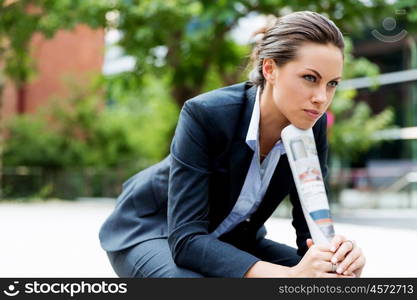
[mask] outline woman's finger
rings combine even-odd
[[[334,263],[336,263],[343,260],[346,255],[354,249],[354,244],[353,242],[349,240],[350,241],[344,241],[337,250],[331,260]]]
[[[329,261],[322,262],[323,264],[323,271],[329,273],[335,273],[337,266],[337,264],[334,264]]]
[[[360,249],[358,248],[357,248],[348,252],[348,253],[344,258],[339,264],[336,272],[340,274],[341,274],[355,261],[360,257],[361,253]]]
[[[331,257],[332,259],[333,254],[334,253],[330,252],[328,248],[322,248],[318,247],[320,246],[314,245],[309,249],[311,258],[315,261],[320,262],[330,262]]]
[[[327,272],[323,273],[320,277],[327,278],[354,278],[357,277],[353,274],[354,275],[343,275],[335,273],[328,273]]]
[[[332,272],[332,263],[331,263],[328,261],[319,261],[314,264],[315,271],[317,272],[318,276],[318,277],[337,278],[350,278],[355,277],[355,275],[339,274]]]
[[[366,260],[364,255],[361,253],[357,259],[349,265],[345,272],[344,271],[345,276],[347,274],[352,274],[357,270],[364,267],[365,263]]]
[[[346,239],[347,238],[341,235],[335,235],[332,240],[330,244],[331,245],[330,250],[330,251],[335,252]]]
[[[330,245],[323,245],[313,244],[310,248],[314,247],[316,249],[320,251],[327,252],[331,252],[330,249]]]

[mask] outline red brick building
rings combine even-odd
[[[69,95],[68,85],[66,82],[66,77],[82,86],[89,84],[91,76],[95,74],[101,73],[104,57],[104,30],[94,30],[84,25],[80,25],[71,31],[61,31],[57,32],[53,39],[46,39],[40,34],[36,34],[31,41],[31,54],[36,66],[36,74],[33,80],[23,87],[19,89],[9,81],[6,85],[3,96],[2,119],[4,120],[17,113],[30,113],[35,111],[52,97],[64,97]]]

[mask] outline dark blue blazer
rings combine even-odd
[[[263,224],[271,215],[282,200],[289,194],[293,207],[293,225],[296,230],[298,254],[303,256],[307,249],[305,241],[310,235],[299,201],[286,155],[281,157],[262,202],[250,219],[237,225],[233,230],[217,238],[210,235],[230,212],[239,196],[254,152],[245,142],[256,95],[256,87],[248,83],[240,83],[203,94],[186,101],[181,111],[174,138],[171,145],[171,154],[162,161],[140,172],[126,182],[113,212],[104,223],[99,234],[102,247],[108,252],[121,250],[150,239],[167,238],[176,265],[196,271],[207,276],[224,277],[242,277],[249,268],[260,259],[250,254],[251,246],[266,235]],[[320,162],[324,177],[327,172],[326,161],[327,157],[326,116],[324,115],[317,122],[313,128]]]

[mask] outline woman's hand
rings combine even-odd
[[[308,250],[300,262],[296,266],[292,267],[290,273],[290,277],[314,277],[337,278],[351,278],[356,276],[354,275],[348,275],[333,273],[332,270],[332,265],[331,260],[335,253],[329,250],[331,246],[314,245],[311,239],[308,239],[307,242]],[[337,243],[333,244],[333,246]]]
[[[360,247],[359,248],[353,240],[349,240],[345,237],[341,235],[336,235],[332,240],[330,250],[334,253],[331,259],[331,262],[337,264],[337,268],[336,272],[339,274],[348,275],[355,274],[356,277],[360,277],[361,274],[366,261],[363,253]]]

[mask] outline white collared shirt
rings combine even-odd
[[[217,237],[231,230],[242,221],[246,221],[250,222],[250,217],[256,210],[263,198],[275,169],[282,154],[285,154],[285,149],[281,140],[278,140],[261,164],[260,161],[259,131],[260,115],[260,89],[258,86],[254,107],[252,113],[251,118],[246,137],[246,143],[254,152],[251,163],[238,199],[230,213],[216,229],[211,234]]]

